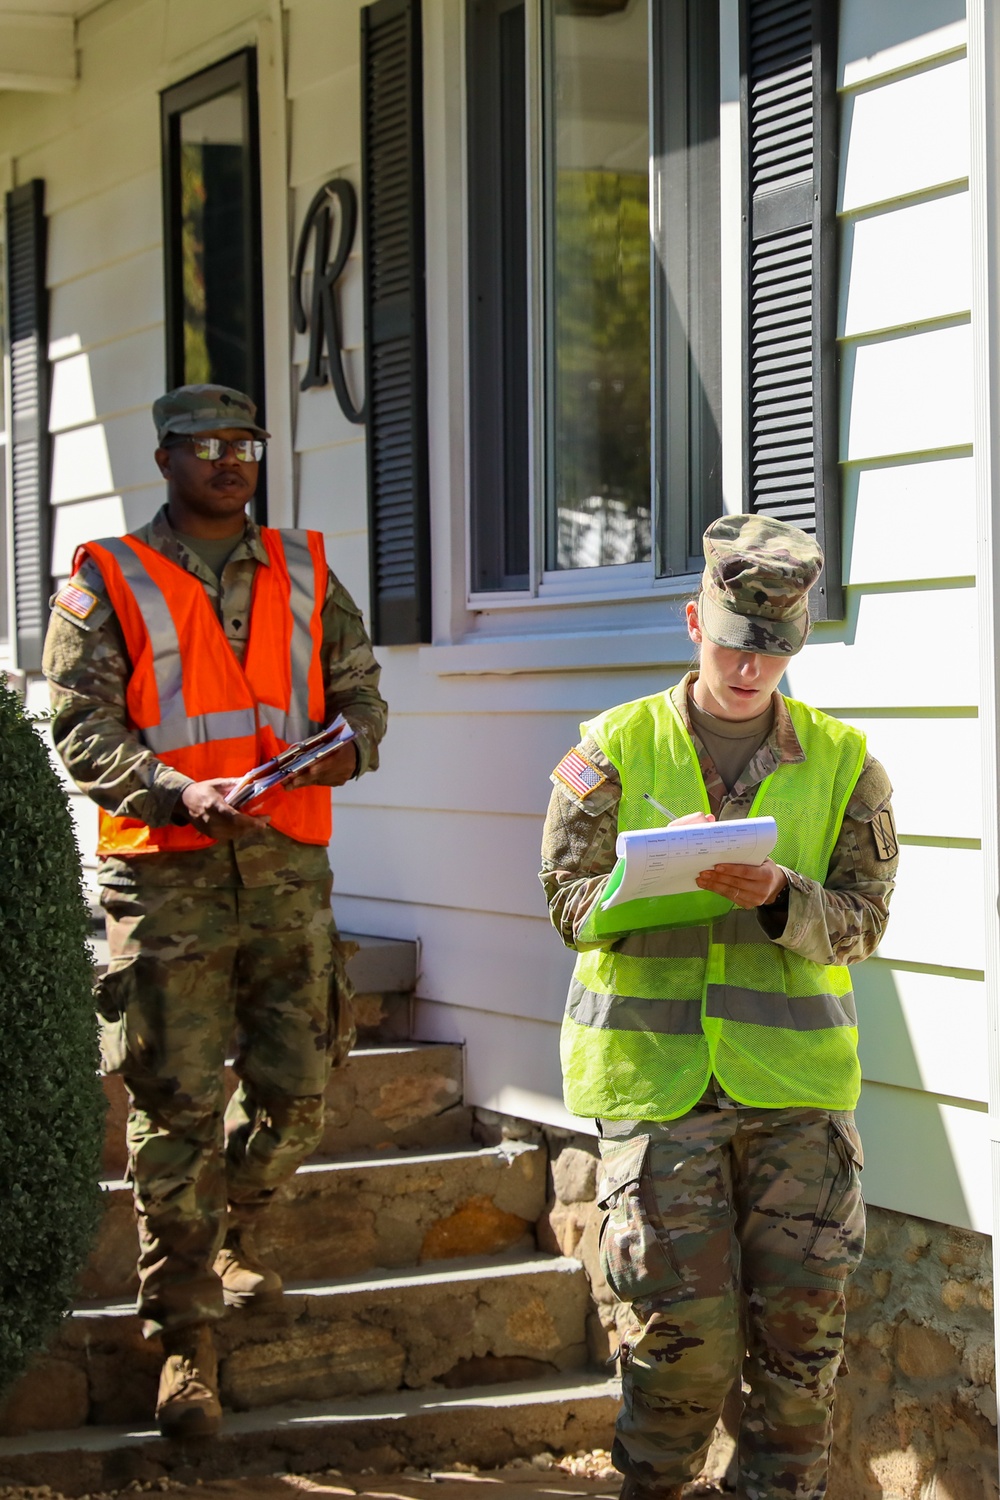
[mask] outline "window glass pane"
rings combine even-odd
[[[466,13],[468,52],[468,169],[470,297],[471,585],[476,590],[526,590],[530,581],[529,329],[525,13],[524,0],[468,0]]]
[[[550,368],[550,492],[555,498],[548,528],[547,567],[564,569],[646,561],[651,553],[649,137],[649,21],[647,0],[547,0],[548,74],[547,132],[551,167],[548,210],[552,350]]]
[[[246,233],[249,209],[245,199],[248,171],[242,88],[235,88],[184,112],[180,117],[180,189],[184,378],[187,383],[218,382],[248,392],[255,387],[247,309],[251,305]]]
[[[0,241],[0,430],[2,437],[0,444],[0,643],[6,644],[9,638],[7,569],[8,565],[8,522],[6,477],[7,463],[7,443],[9,439],[5,406],[5,383],[3,377],[3,358],[8,349],[3,289],[6,284],[5,257],[6,246]]]

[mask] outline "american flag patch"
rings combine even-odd
[[[98,603],[98,598],[85,588],[69,583],[64,586],[57,594],[54,603],[58,605],[77,618],[84,620],[88,618]]]
[[[591,764],[578,750],[574,749],[567,753],[551,774],[581,797],[586,797],[607,781],[608,777]]]

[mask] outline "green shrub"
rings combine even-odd
[[[0,676],[0,1202],[0,1391],[4,1390],[47,1339],[72,1300],[75,1280],[92,1242],[99,1213],[98,1179],[104,1104],[97,1072],[96,1033],[91,995],[92,965],[86,944],[90,923],[81,888],[80,864],[66,797],[40,738]]]

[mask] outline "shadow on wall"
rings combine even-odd
[[[990,1228],[988,1139],[985,1104],[975,1100],[948,1097],[927,1091],[934,1086],[921,1063],[913,1038],[905,1000],[899,993],[896,974],[889,962],[875,958],[853,971],[859,1018],[861,1062],[865,1080],[858,1110],[858,1125],[869,1146],[864,1177],[866,1200],[901,1213],[988,1233]],[[971,993],[976,983],[925,973],[921,977],[931,986],[937,976],[943,986],[967,983]],[[963,1030],[961,1018],[952,1014],[949,1026]],[[942,1004],[942,1016],[952,1007]]]
[[[88,353],[78,333],[55,338],[50,345],[51,389],[49,423],[52,445],[50,500],[53,514],[52,573],[57,582],[69,576],[76,547],[87,540],[134,530],[150,520],[163,501],[162,484],[154,463],[155,434],[149,413],[148,370],[136,375],[136,386],[123,390],[123,370],[101,349]],[[115,421],[98,420],[97,411],[114,414]]]
[[[53,509],[52,574],[59,580],[71,573],[73,555],[80,543],[99,536],[118,535],[127,529],[123,499],[115,490],[110,454],[104,423],[97,421],[90,356],[82,350],[78,334],[56,340],[50,348],[52,390],[49,423],[52,440],[51,502]]]
[[[942,48],[965,40],[963,35],[952,41],[951,28],[964,26],[966,13],[964,0],[906,0],[906,5],[872,5],[869,0],[842,0],[840,29],[840,69],[841,79],[858,64],[869,64],[869,71],[875,71],[879,59],[886,54],[885,67],[892,66],[896,60],[891,55],[911,40],[920,38],[926,50],[926,39],[940,33]]]

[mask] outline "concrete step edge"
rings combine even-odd
[[[360,1061],[393,1055],[408,1056],[435,1051],[441,1052],[448,1050],[461,1052],[465,1046],[463,1042],[429,1041],[408,1041],[397,1043],[354,1047],[348,1055],[350,1061]],[[231,1070],[234,1065],[234,1059],[227,1057],[224,1066]],[[105,1076],[97,1069],[97,1076],[101,1077]]]
[[[352,1171],[410,1166],[440,1165],[451,1160],[464,1162],[480,1159],[503,1158],[511,1162],[525,1153],[540,1153],[544,1148],[540,1144],[513,1141],[490,1147],[434,1150],[400,1148],[396,1152],[373,1155],[328,1158],[306,1162],[297,1169],[296,1178],[321,1173],[335,1174]],[[125,1190],[129,1185],[122,1179],[102,1179],[98,1185],[106,1192]]]
[[[301,1428],[342,1427],[352,1424],[363,1425],[374,1420],[401,1423],[410,1418],[437,1413],[468,1413],[471,1421],[476,1410],[514,1409],[571,1402],[620,1398],[619,1382],[599,1371],[567,1378],[564,1374],[524,1384],[469,1387],[454,1392],[443,1389],[393,1393],[345,1401],[298,1403],[225,1415],[222,1439]],[[36,1433],[14,1438],[0,1438],[0,1460],[25,1454],[89,1453],[140,1446],[151,1442],[162,1443],[153,1425],[141,1428],[130,1427],[77,1429]]]
[[[475,1283],[548,1273],[576,1275],[584,1270],[582,1262],[573,1257],[547,1255],[541,1252],[501,1258],[486,1256],[429,1262],[399,1271],[379,1269],[365,1276],[290,1283],[285,1286],[285,1298],[322,1298],[404,1290],[439,1284]],[[75,1304],[70,1311],[71,1318],[88,1319],[115,1318],[135,1316],[135,1301],[111,1300]]]
[[[357,992],[398,994],[411,992],[417,983],[418,947],[416,941],[342,932],[341,939],[358,943],[360,949],[348,962],[348,974]],[[93,912],[94,926],[90,941],[98,971],[103,971],[107,963],[107,941],[103,934],[103,914],[98,908]]]

